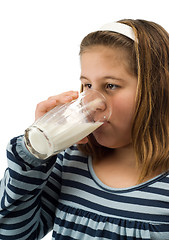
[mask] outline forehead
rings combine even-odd
[[[86,48],[84,52],[81,53],[81,57],[87,54],[97,54],[104,55],[106,57],[111,57],[109,56],[114,57],[112,56],[126,57],[128,54],[127,50],[122,48],[123,47],[115,47],[100,45],[93,45],[95,46],[90,46]]]
[[[86,51],[81,54],[81,67],[82,71],[87,68],[87,69],[96,68],[108,68],[106,69],[124,67],[127,71],[131,72],[130,70],[130,66],[129,61],[130,63],[129,57],[130,59],[129,54],[127,51],[127,50],[120,48],[113,48],[105,46],[99,45],[95,45],[97,46],[93,46],[86,49]]]

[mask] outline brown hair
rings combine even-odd
[[[80,54],[90,47],[96,45],[102,45],[110,47],[119,47],[124,49],[129,52],[128,58],[130,70],[138,78],[138,82],[136,98],[136,107],[133,121],[132,136],[132,142],[136,155],[138,167],[142,169],[139,182],[143,182],[145,178],[152,175],[157,172],[163,172],[168,171],[169,167],[169,34],[159,25],[153,22],[142,20],[134,20],[127,19],[119,21],[132,27],[138,42],[135,42],[123,35],[108,31],[97,31],[86,36],[82,41],[80,48]],[[92,134],[89,138],[89,143],[84,145],[79,145],[80,149],[87,154],[97,155],[107,148],[99,146],[92,140]]]

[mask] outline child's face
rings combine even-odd
[[[99,144],[110,148],[114,148],[125,147],[131,143],[131,135],[132,121],[134,112],[135,104],[135,99],[137,84],[137,78],[130,73],[129,68],[129,61],[127,61],[128,56],[126,52],[120,49],[115,49],[103,46],[95,46],[87,49],[81,56],[81,81],[84,90],[91,88],[96,90],[102,93],[106,97],[107,103],[111,106],[112,110],[112,115],[109,120],[109,121],[105,123],[93,133],[96,139]]]

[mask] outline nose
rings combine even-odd
[[[105,110],[106,106],[106,104],[105,100],[102,99],[98,97],[94,99],[91,99],[93,98],[87,100],[85,103],[91,111],[101,111]]]
[[[98,121],[103,122],[109,119],[110,115],[110,106],[108,105],[106,97],[101,93],[100,92],[93,89],[89,90],[85,93],[84,91],[84,96],[83,103],[85,108],[89,115],[89,118],[93,119],[94,121]]]
[[[98,98],[98,100],[99,100],[97,105],[96,103],[96,111],[98,111],[102,112],[106,110],[106,104],[103,100],[99,99]]]
[[[87,106],[87,110],[91,118],[93,118],[94,122],[98,121],[100,122],[104,122],[107,118],[107,106],[105,100],[100,98],[97,98],[93,100],[89,102],[88,102]]]

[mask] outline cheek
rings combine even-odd
[[[116,120],[117,123],[121,123],[120,122],[128,124],[132,121],[134,112],[135,104],[135,97],[131,97],[131,95],[127,96],[119,97],[115,99],[114,100],[112,104],[112,119]]]

